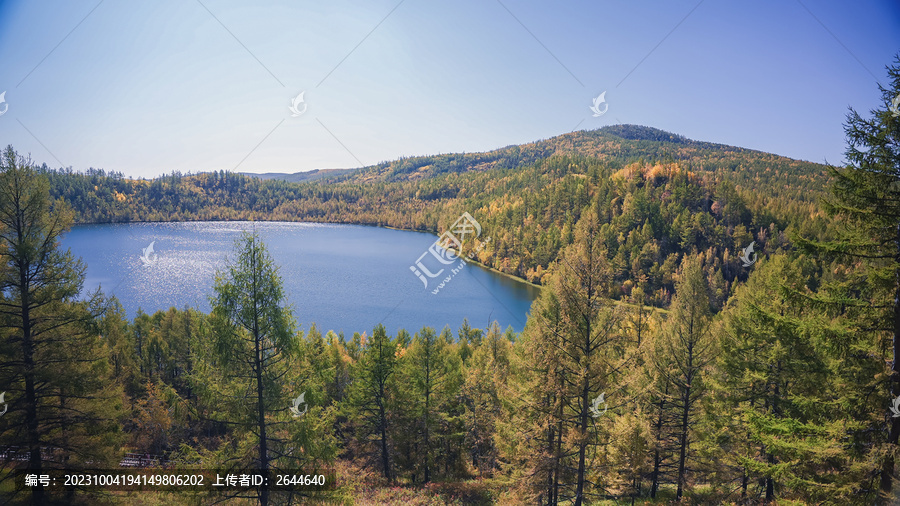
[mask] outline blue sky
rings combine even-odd
[[[5,92],[7,112],[0,117],[0,142],[51,166],[112,169],[134,177],[152,177],[162,173],[219,170],[295,172],[317,168],[357,167],[404,156],[488,150],[617,123],[649,125],[697,139],[747,147],[812,161],[840,163],[845,146],[842,125],[849,106],[864,112],[880,105],[876,82],[887,84],[884,68],[900,49],[900,3],[892,0],[833,1],[789,0],[743,2],[636,0],[587,1],[463,0],[436,2],[423,0],[233,1],[229,0],[85,1],[0,1],[0,93]],[[602,117],[591,116],[592,98],[605,91],[609,109]],[[299,93],[304,92],[306,113],[294,118],[288,108]]]

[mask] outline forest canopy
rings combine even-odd
[[[25,504],[134,502],[135,491],[16,489],[17,468],[38,472],[133,465],[180,470],[209,469],[253,470],[266,477],[285,469],[323,470],[337,486],[286,490],[257,486],[215,494],[158,492],[139,497],[151,504],[190,504],[229,500],[255,504],[338,503],[541,504],[821,504],[888,504],[898,499],[896,462],[900,449],[900,117],[889,108],[900,92],[900,59],[888,69],[892,87],[880,90],[882,106],[866,117],[852,110],[847,119],[847,165],[828,167],[735,147],[704,143],[647,127],[620,125],[482,153],[416,157],[294,182],[218,171],[135,181],[113,172],[41,168],[7,147],[0,171],[0,378],[9,402],[0,424],[0,493],[5,501]],[[61,247],[59,238],[74,224],[190,220],[295,220],[369,224],[438,233],[464,211],[474,216],[493,240],[473,260],[543,286],[521,334],[498,326],[404,329],[392,335],[381,325],[349,335],[297,324],[299,309],[286,304],[278,268],[257,234],[243,234],[209,290],[211,311],[173,308],[129,319],[116,299],[99,292],[81,297],[86,266]]]

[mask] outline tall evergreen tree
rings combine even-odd
[[[880,490],[886,494],[891,492],[895,478],[895,457],[900,451],[900,417],[892,416],[888,408],[893,400],[900,397],[900,114],[896,113],[900,91],[900,53],[888,68],[890,87],[879,86],[883,106],[875,109],[867,119],[851,108],[845,125],[847,166],[830,168],[832,183],[829,196],[824,203],[825,210],[832,218],[837,239],[815,243],[801,240],[801,245],[827,259],[837,258],[847,271],[826,287],[826,301],[839,308],[840,316],[851,328],[849,334],[868,337],[868,343],[859,342],[852,345],[867,348],[878,365],[887,367],[880,383],[882,415],[878,417],[885,437],[867,441],[880,462]],[[871,431],[866,431],[860,437],[866,440]]]
[[[534,421],[540,429],[544,448],[535,448],[538,461],[530,464],[546,473],[547,492],[541,500],[551,504],[570,500],[579,506],[599,492],[599,484],[589,478],[588,466],[596,451],[599,429],[592,409],[596,400],[616,387],[615,380],[621,373],[625,338],[620,326],[621,314],[609,298],[611,271],[601,237],[597,215],[593,211],[580,220],[576,233],[575,243],[565,249],[553,277],[552,289],[544,292],[535,303],[523,340],[525,359],[531,366],[524,369],[534,380],[525,412],[536,413]]]
[[[716,420],[728,434],[720,443],[727,455],[725,460],[741,467],[741,495],[744,500],[762,495],[767,503],[774,501],[777,493],[802,491],[802,497],[816,497],[826,492],[835,494],[836,476],[847,472],[833,456],[842,452],[838,441],[831,440],[828,424],[846,413],[834,407],[832,398],[836,389],[822,387],[830,383],[824,348],[812,331],[817,314],[793,294],[810,295],[801,267],[802,258],[792,263],[785,255],[775,255],[756,265],[747,283],[739,288],[724,312],[718,337],[721,344],[718,362],[722,380],[714,385],[722,401],[716,410]]]
[[[499,455],[495,440],[496,426],[501,415],[502,399],[506,393],[512,342],[501,334],[499,326],[495,322],[488,330],[487,335],[475,347],[469,362],[465,368],[465,379],[460,393],[466,404],[466,419],[467,435],[466,439],[471,457],[471,464],[483,475],[491,475],[499,466]]]
[[[50,200],[47,179],[36,172],[32,164],[9,147],[3,152],[0,170],[0,334],[0,384],[4,385],[5,401],[9,407],[3,418],[0,445],[24,446],[28,454],[28,468],[36,472],[51,468],[76,468],[88,465],[108,465],[115,461],[120,437],[117,420],[121,407],[122,394],[109,366],[109,352],[98,331],[99,294],[83,301],[78,299],[83,285],[85,266],[70,253],[59,249],[59,239],[71,224],[72,214],[63,202]],[[31,499],[33,504],[44,504],[50,500],[42,487],[31,487]]]
[[[435,455],[439,449],[439,440],[442,435],[441,422],[446,415],[449,399],[457,390],[461,382],[460,361],[458,355],[452,353],[447,341],[436,334],[433,328],[425,327],[414,335],[411,345],[404,355],[403,382],[406,386],[405,395],[410,404],[407,415],[411,424],[407,436],[412,436],[412,440],[406,443],[413,453],[413,461],[408,463],[413,473],[414,481],[421,475],[422,482],[427,483],[431,480],[435,470]]]
[[[290,308],[285,306],[282,281],[273,262],[259,236],[254,233],[244,233],[236,247],[237,257],[224,272],[217,274],[210,318],[212,343],[210,358],[228,390],[230,410],[227,422],[240,428],[239,437],[252,436],[255,456],[250,459],[266,478],[273,467],[273,451],[285,442],[276,438],[271,427],[276,424],[269,416],[274,412],[285,412],[288,407],[282,390],[291,378],[291,359],[296,357],[300,342],[295,333],[295,324]],[[258,497],[261,504],[266,505],[269,501],[269,492],[266,486],[259,488]]]
[[[377,441],[378,463],[385,479],[389,481],[393,480],[391,451],[389,419],[396,400],[393,378],[397,364],[397,345],[387,334],[383,325],[379,324],[374,330],[371,338],[365,344],[361,358],[354,367],[354,380],[351,385],[349,397],[352,413],[360,425],[361,439],[366,440],[373,436]]]
[[[676,287],[676,293],[668,318],[654,347],[653,362],[659,374],[663,397],[667,406],[677,417],[674,433],[677,457],[676,484],[676,500],[680,500],[684,494],[690,467],[691,447],[700,399],[705,393],[704,373],[713,359],[714,342],[710,330],[711,318],[709,290],[706,277],[702,270],[700,259],[695,257],[685,260]]]

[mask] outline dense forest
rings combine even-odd
[[[0,374],[8,409],[0,419],[0,493],[7,502],[27,504],[306,504],[666,504],[888,504],[898,499],[896,462],[900,432],[900,117],[889,109],[900,88],[900,60],[888,70],[893,87],[881,90],[882,107],[865,116],[852,111],[847,118],[847,166],[825,167],[739,148],[703,143],[644,127],[617,126],[484,153],[411,158],[297,183],[222,172],[133,180],[95,169],[85,174],[36,166],[7,147],[0,169]],[[101,293],[79,298],[85,266],[59,247],[59,239],[73,223],[169,220],[305,220],[371,224],[439,232],[465,210],[477,218],[493,241],[475,257],[486,265],[543,285],[522,333],[489,328],[408,329],[391,335],[381,326],[346,335],[297,324],[298,314],[286,304],[278,270],[258,236],[245,234],[210,290],[211,312],[174,308],[129,320],[116,300]],[[114,468],[129,454],[147,455],[150,465],[178,469],[325,470],[338,481],[331,489],[274,490],[260,486],[220,493],[111,491],[92,488],[63,490],[16,487],[17,470]],[[758,245],[751,262],[743,249]]]
[[[406,159],[308,183],[290,183],[274,179],[262,180],[223,171],[193,175],[174,174],[149,181],[127,179],[118,174],[91,169],[85,175],[68,170],[41,170],[50,180],[51,195],[72,205],[78,223],[199,220],[295,220],[366,224],[439,233],[463,212],[470,212],[491,234],[492,242],[478,254],[477,262],[533,283],[544,284],[549,268],[563,248],[573,242],[576,225],[586,211],[596,207],[604,224],[600,232],[616,269],[618,292],[627,295],[639,279],[650,295],[648,303],[663,307],[669,304],[674,287],[673,275],[685,255],[695,250],[705,252],[706,269],[717,288],[721,304],[735,279],[745,275],[737,256],[754,240],[758,251],[773,253],[787,245],[791,230],[812,237],[821,237],[826,223],[817,202],[827,181],[826,167],[740,148],[691,141],[650,128],[626,125],[564,135],[547,141],[472,155],[447,155]]]

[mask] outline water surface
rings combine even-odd
[[[443,267],[429,254],[425,260],[433,272],[448,267],[440,278],[430,279],[428,288],[409,269],[436,239],[431,234],[352,225],[273,222],[185,222],[84,225],[74,227],[61,242],[87,264],[85,291],[102,287],[103,293],[116,295],[131,318],[140,310],[149,313],[173,307],[194,307],[207,312],[216,270],[223,270],[242,231],[255,229],[266,244],[283,278],[286,295],[303,330],[315,322],[320,331],[369,332],[380,322],[392,333],[403,327],[411,332],[427,325],[439,330],[448,324],[455,332],[466,316],[473,327],[484,327],[492,320],[521,332],[531,303],[539,291],[533,287],[468,263],[436,294],[431,293],[459,262]],[[156,259],[148,266],[141,259],[142,251],[153,242]]]

